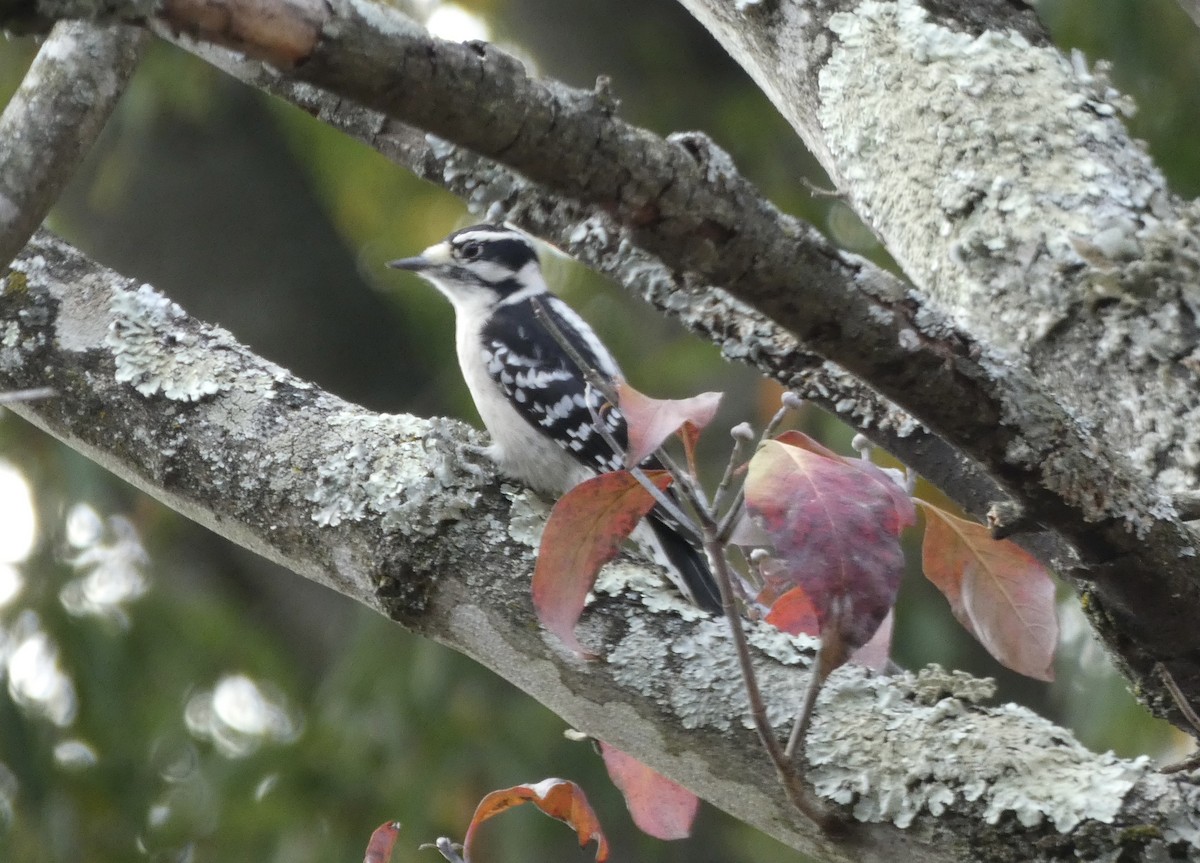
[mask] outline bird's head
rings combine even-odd
[[[500,226],[482,224],[455,231],[442,241],[426,249],[418,256],[391,261],[387,265],[392,268],[412,271],[431,283],[457,307],[483,305],[487,306],[514,301],[546,291],[536,251],[529,238],[517,231]]]

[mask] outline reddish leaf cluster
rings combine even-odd
[[[764,583],[757,602],[767,609],[766,620],[786,631],[822,636],[818,681],[848,658],[878,669],[886,666],[892,629],[892,610],[905,563],[899,535],[917,521],[913,497],[886,473],[866,459],[840,456],[802,433],[787,432],[763,443],[746,467],[744,490],[748,520],[736,532],[771,546],[759,567]],[[994,540],[983,526],[955,517],[924,501],[917,501],[927,516],[922,559],[927,577],[947,596],[956,617],[1002,664],[1033,677],[1049,680],[1057,633],[1053,584],[1042,565],[1012,542]],[[588,655],[573,633],[600,568],[617,554],[621,544],[656,503],[653,494],[629,470],[600,475],[579,485],[556,503],[545,530],[533,580],[533,600],[541,622],[572,650]],[[656,401],[621,383],[618,389],[630,436],[626,464],[639,465],[672,434],[680,435],[693,476],[695,439],[714,415],[719,397],[714,392],[683,401]],[[604,760],[640,828],[663,839],[687,836],[698,802],[690,793],[604,743]],[[662,492],[673,482],[669,472],[646,471],[650,483]],[[495,803],[505,809],[528,792],[509,789]],[[478,813],[468,834],[468,845],[478,823],[495,812]]]
[[[581,849],[594,841],[597,845],[595,858],[598,863],[605,863],[609,855],[609,846],[600,824],[583,791],[576,783],[565,780],[550,778],[535,784],[524,784],[491,792],[484,797],[477,806],[464,838],[461,857],[466,863],[470,863],[478,829],[483,822],[510,809],[530,803],[545,814],[565,823],[575,830]],[[400,824],[394,821],[383,824],[371,834],[363,863],[389,863],[399,834]]]
[[[762,599],[770,608],[766,620],[786,631],[840,637],[849,650],[863,645],[890,611],[904,563],[898,539],[901,530],[915,522],[914,502],[881,470],[862,459],[841,457],[802,434],[791,432],[765,444],[750,463],[746,487],[748,510],[774,543],[776,556],[762,567],[767,584]],[[924,573],[947,598],[955,616],[1001,664],[1030,677],[1051,681],[1057,628],[1054,585],[1043,565],[1013,542],[994,540],[985,526],[956,517],[925,501],[915,500],[927,516],[922,552]],[[878,668],[886,654],[886,641],[871,637],[873,653],[856,659]],[[825,628],[832,607],[849,611],[838,616],[838,630],[832,634]]]
[[[765,443],[751,461],[745,485],[746,506],[754,522],[767,533],[774,546],[774,556],[762,566],[768,587],[782,597],[799,587],[811,603],[822,638],[835,637],[846,653],[867,643],[893,606],[905,563],[899,537],[902,530],[915,522],[915,510],[909,497],[875,466],[863,459],[841,458],[801,433],[794,433]]]

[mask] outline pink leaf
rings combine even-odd
[[[837,620],[837,638],[848,651],[861,646],[875,633],[894,602],[905,560],[897,537],[903,528],[915,522],[915,511],[909,498],[875,466],[862,460],[830,457],[822,446],[819,452],[775,441],[765,442],[750,462],[745,486],[746,504],[752,517],[773,541],[777,563],[769,580],[778,594],[783,595],[787,586],[801,586],[811,600],[823,630],[829,620]]]
[[[601,753],[610,777],[622,793],[635,824],[644,832],[658,839],[667,840],[683,839],[689,836],[699,805],[699,799],[691,792],[663,776],[620,750],[601,741]]]
[[[890,610],[874,635],[862,646],[852,653],[848,662],[882,672],[887,668],[890,652],[894,623],[894,610]]]
[[[682,429],[686,446],[693,447],[699,431],[709,424],[718,409],[721,393],[709,392],[682,400],[661,400],[644,395],[622,380],[618,385],[619,407],[627,422],[628,436],[626,466],[638,465],[659,448],[668,437]]]
[[[628,471],[613,471],[588,479],[571,490],[556,503],[544,529],[532,583],[533,601],[540,621],[574,651],[588,655],[573,633],[587,596],[601,567],[616,556],[621,544],[655,503],[653,496]],[[647,475],[658,488],[665,489],[672,480],[665,471],[648,471]]]
[[[1058,637],[1054,585],[1043,565],[1013,542],[994,540],[985,526],[959,518],[927,502],[919,501],[927,517],[923,549],[923,566],[926,575],[946,597],[956,618],[1002,664],[1026,676],[1048,681],[1053,679],[1053,660]]]
[[[396,843],[401,825],[394,820],[383,824],[372,833],[364,857],[364,863],[389,863]]]

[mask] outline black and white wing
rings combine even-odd
[[[627,437],[626,419],[620,411],[590,386],[570,356],[538,321],[525,299],[507,306],[501,304],[483,329],[483,359],[488,374],[500,387],[520,416],[552,439],[586,468],[599,473],[623,469]],[[647,551],[666,568],[683,593],[703,609],[715,613],[721,610],[720,593],[702,552],[680,532],[678,524],[659,506],[646,517],[652,535]],[[585,323],[564,302],[547,293],[539,293],[538,298],[556,328],[587,364],[611,381],[620,375],[614,360]],[[618,451],[596,429],[597,419],[602,422]],[[643,463],[645,467],[659,467],[652,458]]]
[[[625,418],[585,381],[584,375],[564,349],[537,320],[532,311],[530,298],[499,307],[482,330],[482,346],[485,369],[521,417],[554,441],[584,466],[599,473],[624,468],[622,452],[616,452],[595,427],[597,416],[622,451],[627,439]],[[592,368],[611,381],[619,374],[615,361],[578,315],[557,297],[543,292],[536,297],[563,337]]]

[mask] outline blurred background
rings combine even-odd
[[[562,739],[563,722],[490,673],[200,529],[0,409],[0,861],[43,861],[358,861],[373,827],[392,818],[405,823],[394,860],[437,859],[415,846],[446,835],[460,840],[477,800],[492,789],[551,776],[571,778],[585,787],[614,845],[614,859],[648,861],[798,861],[799,855],[705,806],[693,840],[667,844],[639,836],[591,748]],[[106,265],[153,284],[198,317],[224,326],[256,351],[348,399],[380,411],[451,415],[478,422],[453,358],[451,309],[424,285],[381,266],[473,220],[459,202],[292,108],[243,87],[176,49],[157,43],[50,221],[55,230]],[[422,8],[440,36],[500,41],[539,71],[582,87],[610,74],[626,117],[657,132],[704,129],[782,209],[813,221],[845,248],[884,260],[872,237],[840,203],[810,196],[804,183],[825,184],[820,171],[762,95],[697,24],[670,0],[645,0],[632,10],[621,0],[464,0]],[[1094,749],[1172,760],[1187,751],[1185,739],[1135,705],[1064,592],[1058,681],[1050,686],[1007,674],[963,633],[940,596],[914,571],[902,588],[893,655],[906,668],[934,662],[999,679],[1000,693],[1064,724]],[[1131,123],[1182,196],[1200,192],[1200,37],[1173,0],[1045,0],[1039,10],[1059,46],[1112,62],[1114,79],[1140,106]],[[636,387],[662,397],[719,389],[729,393],[717,428],[748,420],[759,425],[777,406],[779,391],[579,266],[556,256],[547,261],[553,283],[605,337]],[[480,860],[585,859],[568,830],[535,813],[519,811],[489,823],[483,832]],[[11,93],[37,48],[32,38],[0,42],[0,87]],[[845,453],[850,432],[816,411],[802,418],[808,429]],[[725,436],[711,433],[714,459]]]

